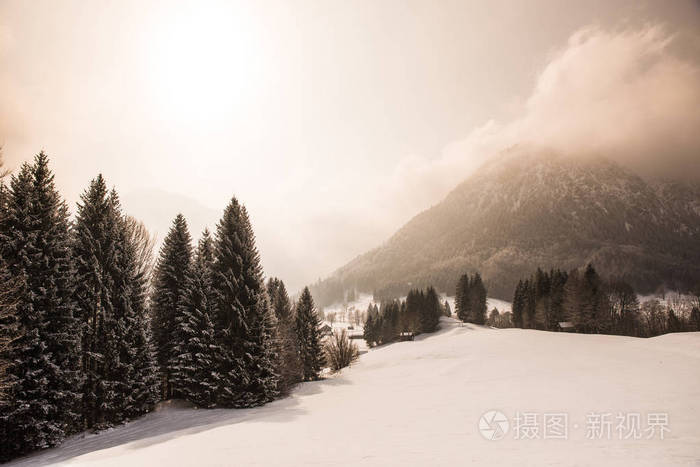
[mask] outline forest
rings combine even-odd
[[[327,357],[333,357],[333,369],[348,365],[358,352],[342,333],[324,345],[319,329],[320,319],[308,287],[293,304],[281,279],[271,277],[266,283],[246,207],[234,197],[224,211],[213,235],[205,229],[195,247],[184,216],[176,216],[155,260],[152,254],[154,242],[144,225],[123,212],[117,192],[98,174],[83,192],[73,219],[55,184],[48,157],[43,151],[0,186],[0,282],[0,462],[61,443],[67,436],[86,430],[101,430],[131,420],[151,411],[160,400],[184,399],[199,407],[254,407],[284,396],[298,382],[319,379]]]

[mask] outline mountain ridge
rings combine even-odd
[[[625,278],[640,291],[651,291],[662,284],[676,288],[688,287],[700,279],[700,186],[689,182],[643,178],[629,169],[602,157],[579,159],[561,155],[545,149],[517,147],[488,162],[457,186],[439,203],[417,214],[380,246],[352,260],[315,287],[322,296],[330,289],[353,288],[389,296],[403,293],[410,287],[432,284],[451,294],[460,273],[480,270],[492,295],[509,300],[517,280],[528,275],[538,267],[572,269],[591,262],[604,274]]]

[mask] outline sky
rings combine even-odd
[[[126,212],[140,219],[162,240],[175,214],[183,212],[196,239],[206,225],[212,230],[229,199],[235,195],[250,211],[266,275],[282,277],[292,291],[325,276],[354,257],[382,243],[407,220],[437,202],[488,158],[513,145],[530,142],[579,156],[605,154],[646,173],[686,177],[700,174],[700,3],[696,1],[464,1],[324,0],[288,1],[138,1],[0,0],[0,143],[7,168],[15,169],[42,149],[50,155],[58,186],[73,209],[87,183],[100,172],[120,192]]]

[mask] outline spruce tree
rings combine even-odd
[[[107,348],[106,321],[112,317],[111,286],[111,276],[107,270],[116,260],[116,217],[109,199],[106,184],[102,176],[98,175],[90,184],[89,188],[81,195],[81,201],[78,206],[74,228],[72,248],[76,266],[77,287],[75,293],[78,306],[78,315],[82,324],[82,345],[83,355],[82,362],[85,379],[82,387],[83,397],[83,417],[85,426],[89,428],[98,425],[101,418],[99,413],[104,402],[98,399],[98,386],[104,378],[104,352]]]
[[[276,352],[275,317],[270,307],[263,280],[259,254],[255,245],[255,238],[246,209],[234,197],[225,210],[222,218],[217,226],[213,272],[213,283],[217,310],[215,324],[218,345],[220,349],[217,355],[218,393],[218,404],[226,406],[245,407],[257,405],[270,401],[277,395],[278,375],[274,372],[278,365],[278,356]]]
[[[280,355],[278,373],[280,377],[279,389],[282,394],[288,393],[291,388],[303,379],[303,371],[298,351],[299,347],[295,328],[296,322],[290,300],[283,281],[277,278],[269,278],[267,285],[268,295],[277,320],[278,351]]]
[[[470,286],[470,314],[471,322],[482,325],[485,324],[487,308],[487,292],[479,273],[477,271],[472,280]]]
[[[18,174],[12,178],[0,227],[0,248],[7,275],[17,280],[20,285],[15,295],[14,320],[3,322],[2,333],[14,326],[20,335],[10,343],[1,357],[10,362],[7,371],[10,377],[6,403],[0,410],[0,426],[3,426],[0,460],[5,460],[31,450],[53,446],[61,442],[65,436],[79,429],[80,387],[82,376],[80,370],[80,329],[75,314],[73,262],[70,253],[68,210],[55,188],[53,175],[48,166],[48,158],[42,151],[31,165],[25,163]]]
[[[441,308],[438,295],[433,286],[429,287],[424,295],[421,293],[423,300],[423,305],[420,316],[420,326],[421,332],[425,332],[428,333],[433,332],[437,329],[441,312]]]
[[[305,287],[296,304],[296,330],[299,349],[299,354],[303,369],[303,376],[304,380],[315,380],[319,379],[321,370],[324,364],[324,357],[322,349],[320,330],[320,320],[317,315],[313,299],[307,286]]]
[[[456,290],[456,294],[455,305],[457,316],[463,322],[467,320],[469,315],[469,307],[470,303],[469,298],[469,289],[470,281],[468,275],[464,274],[459,279]]]
[[[116,192],[108,193],[104,179],[98,175],[81,197],[73,233],[73,252],[76,259],[76,277],[79,283],[76,291],[79,313],[82,322],[83,366],[85,377],[83,388],[83,414],[86,427],[99,429],[109,427],[149,411],[157,400],[157,375],[146,307],[146,274],[139,266],[133,237],[129,232]]]
[[[443,307],[445,316],[450,317],[452,316],[452,313],[450,305],[447,299],[446,301],[445,299]]]
[[[365,321],[363,327],[363,337],[368,347],[373,347],[376,341],[375,336],[375,316],[374,309],[371,303],[368,308]]]
[[[191,263],[192,250],[190,234],[183,214],[178,214],[175,218],[161,248],[158,261],[155,269],[151,311],[153,334],[155,339],[157,359],[160,369],[162,384],[162,393],[164,398],[178,397],[171,384],[171,376],[175,370],[171,366],[174,362],[175,357],[174,350],[176,344],[182,342],[183,336],[179,335],[177,324],[181,320],[179,316],[185,295],[186,281]]]
[[[403,314],[403,320],[402,331],[410,332],[416,334],[421,332],[422,323],[421,320],[422,309],[424,305],[423,300],[419,291],[413,289],[408,292],[405,302],[405,311]]]
[[[172,369],[172,383],[174,391],[191,402],[201,407],[211,407],[216,403],[217,381],[213,374],[215,370],[216,347],[213,322],[215,310],[215,298],[212,287],[213,241],[208,230],[205,230],[199,242],[193,263],[187,274],[185,285],[185,292],[176,324],[179,341],[175,342],[174,351],[170,365]]]
[[[117,195],[113,190],[110,197],[113,207],[119,215],[118,219],[117,272],[119,279],[115,281],[116,308],[123,321],[122,333],[119,342],[121,359],[126,361],[126,374],[129,385],[123,395],[125,407],[124,414],[125,419],[132,419],[150,411],[159,399],[159,386],[158,369],[146,302],[147,290],[147,272],[142,266],[139,255],[139,246],[131,233],[128,218],[122,214]]]
[[[522,280],[520,280],[517,285],[515,289],[513,301],[512,306],[512,315],[513,323],[514,327],[521,328],[523,327],[523,315],[525,306],[524,293],[524,285]]]

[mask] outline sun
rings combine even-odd
[[[233,119],[241,118],[247,108],[254,104],[259,94],[262,80],[261,53],[257,45],[253,18],[248,13],[220,3],[194,4],[190,7],[167,12],[159,18],[147,44],[146,67],[151,95],[163,119],[191,125],[226,125]]]

